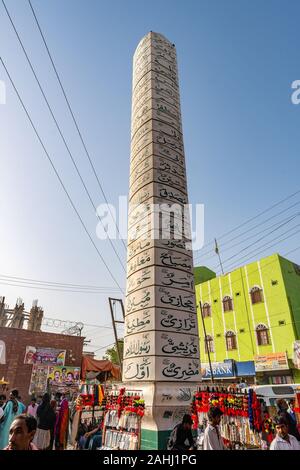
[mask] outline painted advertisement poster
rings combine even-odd
[[[79,387],[80,379],[80,367],[58,366],[52,366],[48,368],[48,379],[47,377],[48,388],[50,392],[55,394],[56,392],[65,393],[69,393],[73,391],[77,391]]]
[[[35,364],[52,365],[63,366],[65,363],[65,358],[66,352],[65,350],[50,348],[43,348],[31,346],[26,346],[25,358],[24,359],[24,364]]]
[[[29,395],[35,395],[36,397],[45,393],[47,388],[48,366],[38,365],[33,365],[29,390]]]

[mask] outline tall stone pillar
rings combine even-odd
[[[167,435],[189,409],[193,393],[200,381],[199,342],[194,287],[193,262],[190,240],[187,187],[181,119],[178,77],[175,46],[160,34],[151,32],[140,41],[134,55],[133,66],[133,81],[129,217],[126,306],[123,372],[123,382],[144,392],[146,410],[142,426],[142,449],[165,449]]]

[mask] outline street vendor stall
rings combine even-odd
[[[206,387],[198,390],[194,397],[192,407],[192,415],[194,423],[194,428],[197,429],[199,449],[201,446],[201,439],[208,421],[207,416],[207,412],[211,406],[219,407],[223,413],[220,428],[221,435],[226,446],[232,449],[266,449],[274,436],[274,428],[272,425],[272,421],[268,415],[263,400],[258,399],[255,392],[251,389],[244,393],[233,389],[229,391],[227,389],[215,387]]]
[[[114,449],[123,450],[136,450],[140,449],[141,437],[141,420],[144,414],[144,401],[140,390],[134,390],[123,387],[116,390],[112,390],[104,397],[103,404],[105,409],[104,420],[102,446],[102,450],[110,450]]]
[[[104,378],[103,382],[109,379],[112,380],[121,380],[121,371],[120,366],[117,365],[108,360],[100,360],[94,359],[88,356],[83,355],[82,359],[81,370],[81,380],[85,381],[89,372],[94,372],[96,376],[102,375]]]
[[[112,381],[120,379],[120,367],[107,360],[100,360],[94,359],[88,356],[83,356],[81,367],[81,380],[79,390],[73,403],[71,415],[70,436],[69,440],[71,445],[78,448],[80,439],[86,434],[98,428],[100,433],[102,426],[105,409],[106,398],[112,386]]]
[[[98,427],[99,428],[103,421],[104,410],[102,404],[105,392],[105,386],[98,384],[96,378],[93,384],[82,382],[81,384],[80,391],[72,407],[71,418],[70,444],[77,447],[81,436],[82,436],[86,433],[91,431]]]

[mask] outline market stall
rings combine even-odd
[[[118,390],[112,390],[105,396],[103,401],[104,413],[104,419],[102,445],[102,450],[110,450],[114,449],[123,450],[136,450],[140,449],[141,437],[141,420],[144,414],[144,410],[145,406],[141,391],[123,387]]]
[[[81,380],[86,381],[88,373],[92,372],[97,376],[103,376],[104,380],[100,380],[104,382],[109,379],[114,380],[121,380],[121,371],[120,366],[117,365],[108,360],[99,360],[83,355],[82,359],[81,370]]]
[[[77,448],[79,440],[82,435],[93,430],[101,425],[103,421],[104,410],[102,404],[106,389],[105,385],[100,385],[96,379],[91,383],[81,382],[80,390],[72,406],[70,420],[70,436],[69,443]]]
[[[224,443],[228,448],[235,449],[266,449],[274,437],[274,427],[264,403],[263,400],[257,398],[255,391],[251,389],[244,393],[241,392],[236,389],[228,390],[223,388],[213,387],[206,387],[198,390],[194,397],[192,405],[192,415],[194,423],[194,427],[197,431],[197,436],[198,448],[200,449],[204,431],[208,421],[207,416],[207,412],[211,406],[216,406],[220,408],[223,414],[220,426],[220,430]]]
[[[102,433],[103,421],[105,410],[106,399],[112,387],[112,381],[120,378],[120,367],[107,360],[97,360],[87,356],[83,356],[81,367],[81,380],[79,390],[71,406],[69,443],[78,449],[80,438],[86,434],[96,429],[99,429],[99,434]]]

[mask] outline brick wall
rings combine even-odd
[[[32,369],[32,365],[24,364],[26,346],[45,347],[61,349],[66,350],[66,358],[65,365],[70,366],[81,366],[82,354],[84,337],[71,336],[51,333],[31,331],[20,329],[0,327],[0,340],[4,341],[6,348],[6,364],[0,364],[0,380],[3,376],[9,383],[9,389],[13,388],[17,388],[23,401],[27,404],[30,399],[28,394]],[[70,357],[70,353],[76,359],[74,360]]]

